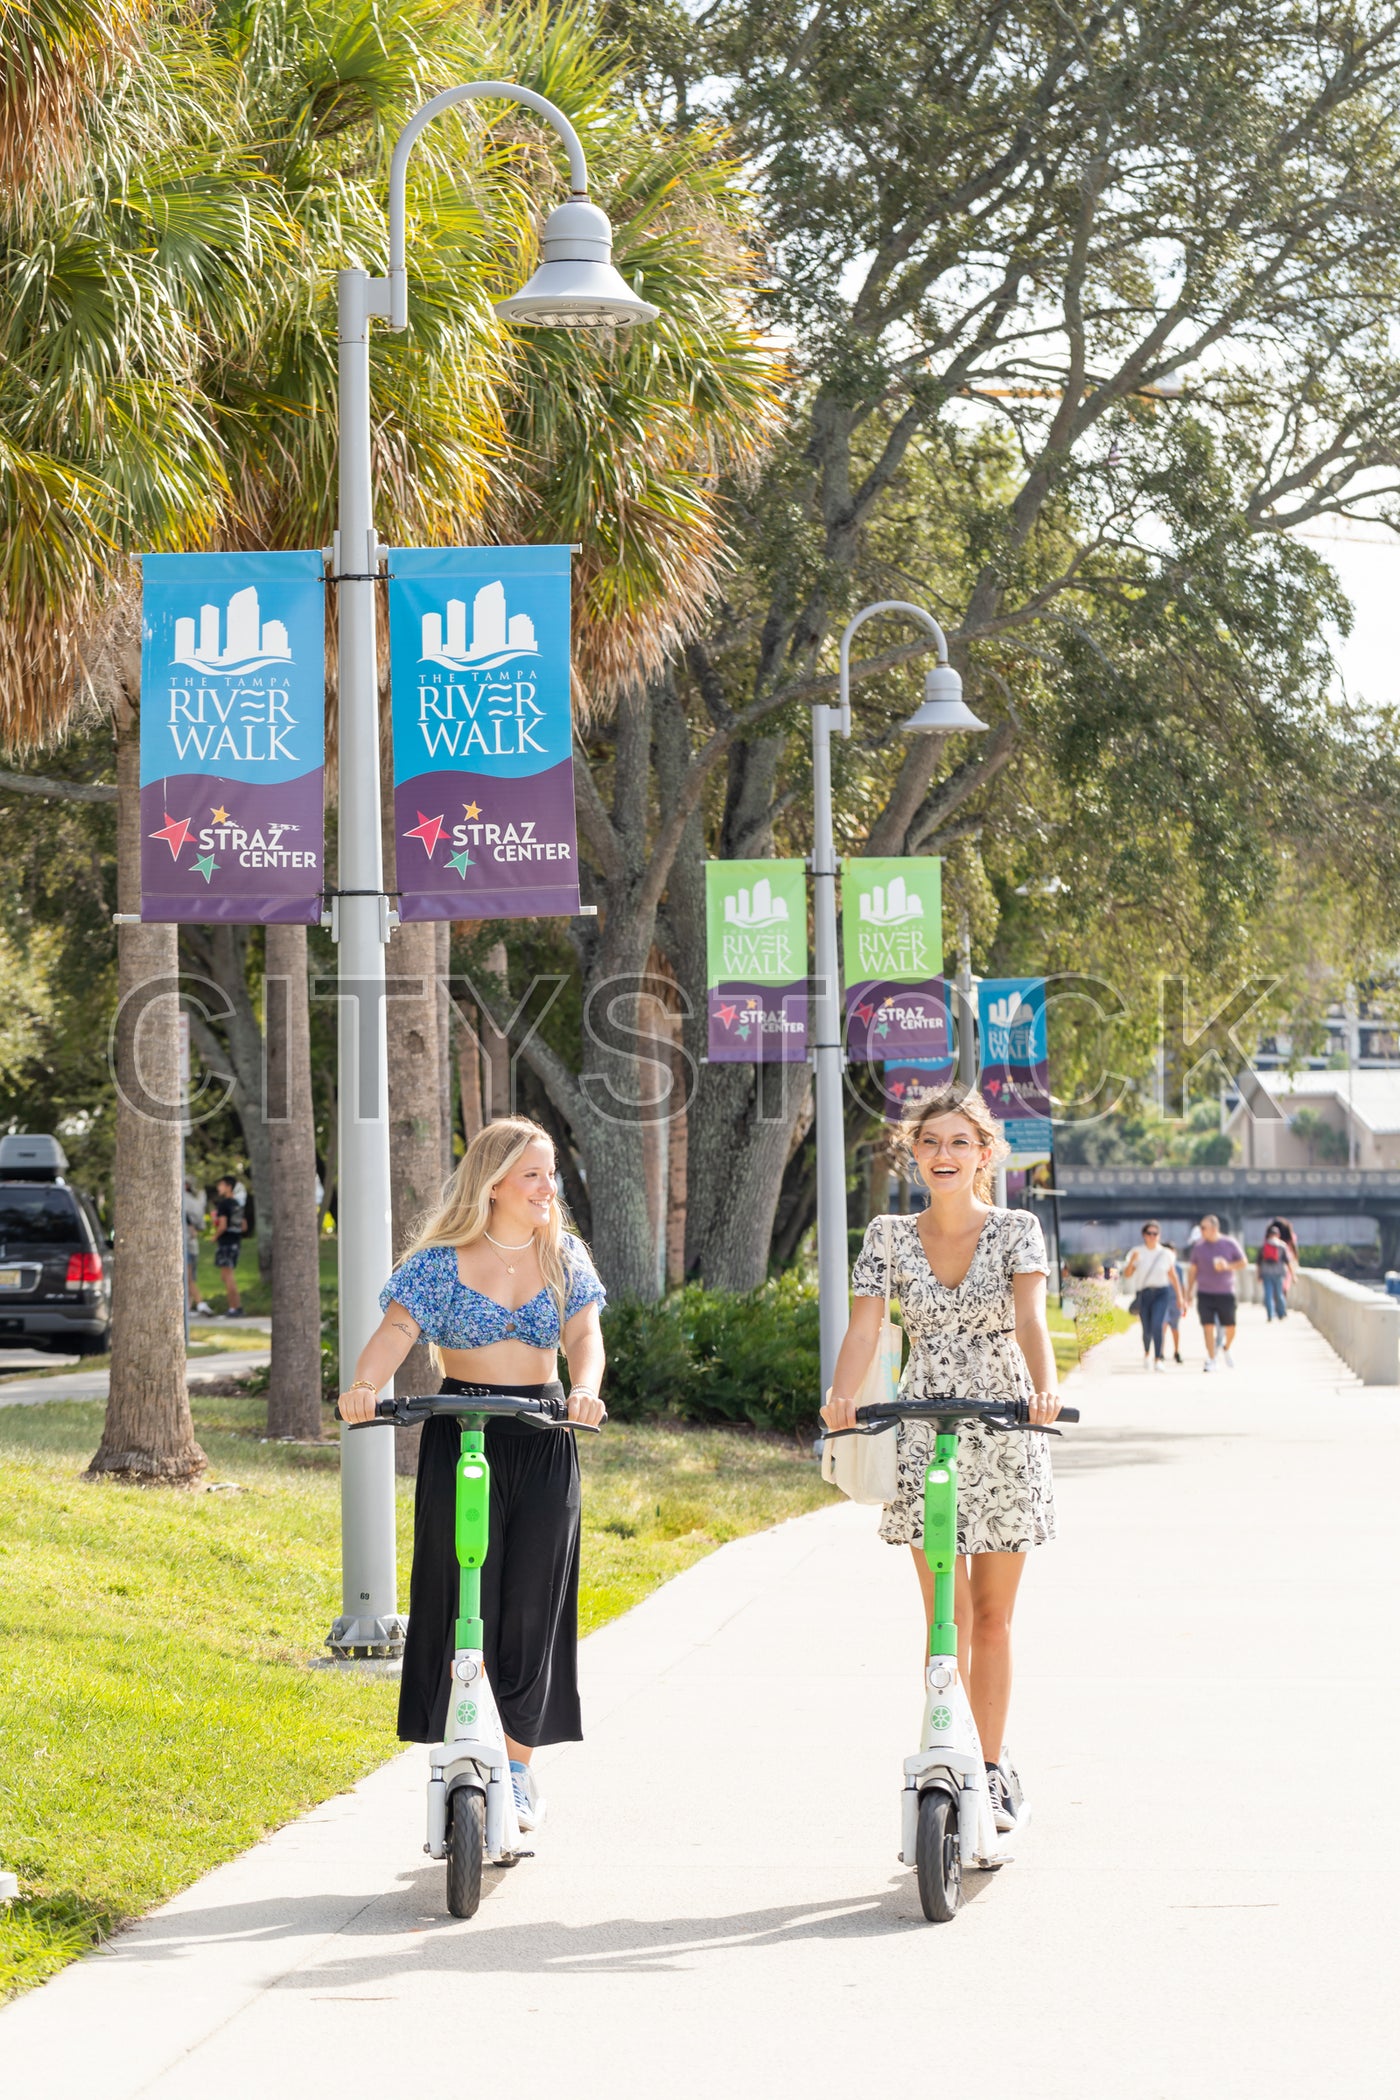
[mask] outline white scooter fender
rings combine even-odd
[[[1011,1859],[1015,1838],[1028,1819],[1028,1808],[1021,1807],[1016,1831],[1001,1834],[995,1828],[981,1747],[971,1709],[952,1657],[933,1657],[925,1670],[927,1691],[919,1754],[904,1761],[901,1862],[909,1866],[915,1863],[919,1795],[931,1785],[941,1785],[958,1803],[959,1854],[965,1868],[999,1866]]]
[[[482,1652],[466,1650],[456,1653],[444,1742],[431,1746],[427,1806],[427,1839],[424,1850],[433,1858],[445,1857],[449,1799],[455,1788],[463,1784],[481,1788],[485,1795],[485,1856],[490,1862],[529,1855],[518,1823],[503,1728],[486,1675]]]

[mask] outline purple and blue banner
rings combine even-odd
[[[842,861],[842,927],[846,990],[847,1052],[850,1060],[899,1064],[928,1057],[941,1059],[949,1050],[948,1004],[942,969],[941,862],[936,858],[859,857]]]
[[[978,988],[980,1043],[980,1087],[992,1116],[1000,1123],[1011,1150],[1009,1166],[1020,1169],[1051,1157],[1052,1129],[1048,1074],[1048,1035],[1044,978],[983,979]]]
[[[766,1063],[804,1061],[808,1055],[807,903],[805,863],[798,858],[706,862],[708,1025],[709,1061]]]
[[[325,602],[323,557],[317,552],[144,555],[142,601],[141,786],[143,920],[242,923],[316,923],[322,911],[324,841]]]
[[[397,875],[400,917],[411,920],[577,915],[580,905],[572,759],[570,547],[514,547],[396,550],[388,557]]]
[[[919,1110],[925,1101],[949,1087],[956,1077],[956,1057],[950,1046],[944,1055],[922,1058],[907,1058],[885,1064],[882,1070],[881,1082],[886,1104],[886,1122],[896,1127]]]

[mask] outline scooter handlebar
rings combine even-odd
[[[1005,1428],[1023,1428],[1031,1432],[1047,1430],[1051,1425],[1031,1422],[1029,1402],[1023,1399],[988,1401],[958,1399],[951,1396],[947,1399],[870,1404],[857,1410],[856,1428],[838,1431],[826,1431],[826,1435],[876,1434],[903,1421],[942,1419],[983,1419]],[[1079,1423],[1080,1411],[1073,1406],[1062,1406],[1055,1423]]]
[[[568,1419],[547,1401],[502,1393],[477,1395],[443,1394],[378,1398],[371,1419],[346,1424],[351,1430],[387,1423],[405,1427],[419,1424],[436,1415],[459,1418],[471,1415],[528,1419],[542,1428],[558,1428],[573,1432],[597,1433],[600,1426]],[[338,1400],[334,1413],[337,1421],[345,1422]]]

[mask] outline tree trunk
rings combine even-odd
[[[248,982],[248,952],[252,929],[244,926],[217,924],[184,931],[186,952],[224,995],[230,1010],[221,1024],[233,1086],[231,1098],[242,1128],[249,1161],[249,1175],[256,1204],[255,1224],[259,1275],[266,1281],[272,1280],[276,1208],[271,1199],[272,1162],[270,1138],[263,1105],[265,1048],[262,1029]],[[195,1036],[207,1049],[209,1030],[196,1014],[191,1021]]]
[[[684,1281],[688,1192],[688,1139],[687,1068],[679,1053],[680,1017],[672,1015],[672,1064],[675,1086],[668,1132],[668,1202],[666,1236],[666,1286],[668,1290],[679,1288]]]
[[[269,1436],[309,1441],[321,1438],[321,1319],[319,1277],[319,1217],[315,1191],[316,1171],[312,1094],[306,928],[299,925],[270,925],[266,931],[267,1128],[270,1156],[269,1204],[278,1257],[272,1275],[272,1336],[267,1428]]]
[[[486,1121],[508,1117],[511,1112],[511,1081],[509,1040],[495,1026],[491,1016],[483,1010],[481,1018],[481,1058],[483,1065],[483,1108]],[[486,969],[491,979],[501,987],[502,1004],[509,1006],[504,994],[508,979],[508,955],[504,940],[498,940],[487,953]]]
[[[141,1484],[182,1486],[197,1477],[207,1462],[194,1436],[186,1379],[184,1316],[186,1286],[182,1192],[178,1017],[178,934],[173,923],[118,928],[119,1010],[116,1045],[115,1245],[113,1279],[113,1339],[109,1395],[101,1441],[88,1469],[88,1477],[113,1476]],[[117,725],[118,836],[118,908],[125,914],[139,911],[141,841],[139,735],[135,711],[125,710]],[[141,1011],[139,988],[163,979],[171,988]]]
[[[434,922],[413,922],[396,928],[389,953],[389,975],[422,980],[421,996],[386,999],[392,1224],[395,1259],[399,1259],[425,1214],[438,1205],[443,1181],[441,1133],[439,1015],[436,981],[437,931]],[[395,1390],[404,1395],[434,1393],[442,1382],[424,1341],[412,1347],[395,1377]],[[419,1429],[396,1432],[396,1467],[405,1474],[416,1470]]]

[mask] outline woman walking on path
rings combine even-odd
[[[831,1429],[853,1425],[857,1391],[875,1353],[887,1284],[883,1239],[890,1232],[890,1290],[898,1297],[911,1347],[900,1390],[908,1398],[1027,1399],[1033,1423],[1050,1424],[1059,1411],[1056,1368],[1046,1316],[1047,1261],[1040,1224],[1030,1213],[997,1209],[991,1203],[993,1165],[1006,1149],[979,1093],[951,1089],[926,1101],[903,1135],[930,1196],[924,1212],[872,1222],[853,1272],[851,1317],[822,1416]],[[1020,1789],[1006,1756],[1004,1736],[1011,1689],[1011,1624],[1026,1553],[1055,1535],[1053,1489],[1047,1443],[1041,1436],[997,1433],[979,1422],[965,1421],[958,1438],[959,1497],[956,1584],[959,1666],[981,1739],[997,1829],[1013,1828]],[[905,1423],[898,1430],[898,1491],[880,1521],[881,1538],[912,1549],[928,1624],[933,1612],[933,1577],[922,1551],[923,1485],[935,1433],[928,1423]]]
[[[354,1380],[339,1402],[346,1421],[371,1420],[376,1399],[420,1335],[432,1343],[444,1369],[444,1393],[500,1392],[551,1401],[559,1417],[597,1425],[607,1419],[599,1394],[605,1359],[598,1312],[606,1296],[582,1241],[564,1228],[551,1138],[527,1118],[492,1121],[474,1137],[431,1216],[380,1294],[384,1318],[357,1361]],[[481,1586],[486,1669],[503,1720],[521,1828],[535,1829],[545,1814],[528,1767],[533,1748],[581,1738],[576,1659],[580,1524],[579,1468],[573,1436],[510,1418],[493,1418],[484,1431],[490,1474],[489,1546]],[[424,1424],[418,1462],[409,1619],[399,1705],[398,1734],[408,1741],[440,1741],[446,1720],[458,1582],[455,1548],[455,1475],[461,1447],[461,1423],[436,1415]],[[567,1397],[556,1373],[561,1340],[573,1379]]]
[[[1262,1290],[1267,1322],[1287,1318],[1285,1293],[1296,1265],[1291,1246],[1281,1230],[1279,1220],[1270,1223],[1259,1249],[1256,1266]]]
[[[1133,1282],[1138,1298],[1138,1309],[1142,1328],[1145,1370],[1155,1361],[1155,1370],[1164,1369],[1165,1331],[1169,1306],[1175,1301],[1178,1313],[1183,1299],[1177,1277],[1174,1251],[1162,1243],[1159,1221],[1152,1220],[1142,1225],[1142,1243],[1131,1251],[1122,1273],[1122,1282]]]

